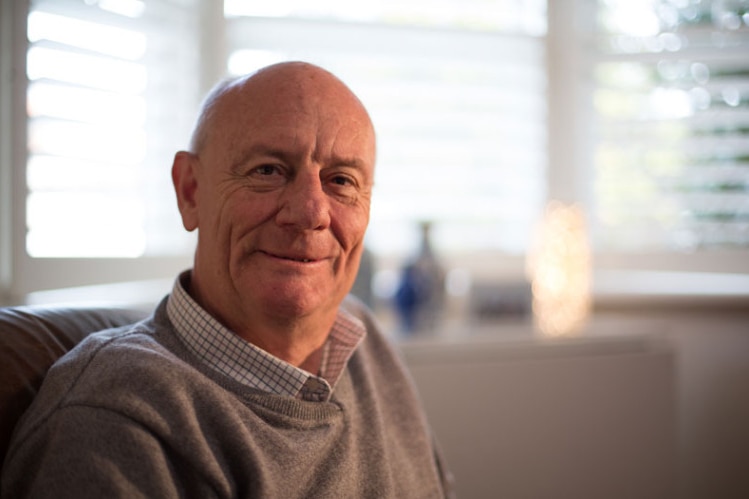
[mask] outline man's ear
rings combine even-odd
[[[172,179],[183,224],[186,230],[191,231],[195,230],[198,226],[198,195],[197,164],[198,160],[195,155],[185,151],[178,151],[175,156],[172,167]]]

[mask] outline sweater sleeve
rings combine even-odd
[[[61,498],[121,497],[217,497],[215,491],[196,471],[191,469],[187,460],[177,455],[144,427],[122,415],[107,409],[85,406],[68,406],[53,412],[45,423],[33,429],[17,447],[12,460],[7,462],[3,475],[2,498],[52,497]]]

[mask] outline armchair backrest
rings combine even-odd
[[[0,464],[4,461],[11,435],[20,417],[29,406],[38,392],[48,369],[61,357],[88,335],[94,332],[137,322],[149,314],[142,310],[117,308],[33,307],[0,307]]]

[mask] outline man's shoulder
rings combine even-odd
[[[105,373],[116,373],[121,368],[129,368],[132,364],[132,357],[149,357],[165,349],[154,336],[155,329],[151,320],[146,320],[135,324],[104,330],[90,334],[75,347],[55,363],[47,375],[48,380],[64,372],[77,371],[79,376],[89,370],[101,368]]]
[[[92,370],[102,370],[96,374],[105,377],[131,371],[134,367],[140,367],[158,359],[163,362],[165,358],[175,357],[171,352],[175,349],[174,345],[179,343],[175,338],[173,327],[166,317],[164,302],[162,302],[149,317],[129,325],[107,329],[90,334],[74,348],[55,363],[48,376],[57,376],[59,372],[78,371],[80,375]]]
[[[175,372],[189,367],[178,350],[179,343],[171,331],[165,331],[152,318],[133,325],[101,331],[91,335],[53,366],[54,370],[71,371],[77,376],[76,383],[79,387],[90,386],[96,391],[101,391],[102,384],[113,383],[112,389],[132,387],[140,383],[153,384],[166,377],[170,383],[177,381],[182,377]],[[50,374],[56,374],[53,370]]]
[[[31,407],[24,416],[26,429],[31,430],[53,416],[66,413],[70,410],[103,411],[120,414],[135,420],[141,419],[144,407],[156,404],[166,408],[181,404],[186,390],[192,390],[197,376],[193,373],[194,369],[162,342],[149,319],[138,324],[101,331],[90,335],[51,367]]]
[[[175,387],[175,382],[184,379],[180,366],[185,364],[160,338],[152,318],[133,325],[104,330],[90,335],[53,365],[46,376],[38,397],[40,405],[55,406],[82,405],[107,407],[116,404],[126,404],[130,394],[137,397],[144,389],[155,390],[161,385]]]

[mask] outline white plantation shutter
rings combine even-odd
[[[712,254],[739,254],[735,270],[749,270],[749,123],[749,1],[731,1],[610,0],[598,2],[598,30],[592,44],[595,122],[593,138],[595,241],[601,251]]]
[[[27,28],[28,44],[26,63],[28,108],[25,221],[27,230],[25,240],[26,266],[53,265],[56,270],[41,278],[39,272],[21,288],[37,289],[76,284],[168,275],[188,264],[193,241],[181,227],[170,182],[169,170],[174,152],[186,145],[199,99],[198,78],[199,71],[196,10],[193,0],[34,0],[30,2]]]
[[[243,73],[277,60],[301,59],[320,64],[336,73],[358,94],[371,113],[378,136],[378,159],[368,243],[376,253],[404,256],[416,248],[418,240],[417,222],[432,221],[434,242],[441,252],[466,254],[482,249],[522,255],[528,245],[531,229],[544,204],[546,85],[544,61],[545,3],[529,1],[461,2],[372,2],[362,9],[362,2],[283,2],[270,5],[238,1],[226,2],[229,67],[233,73]]]

